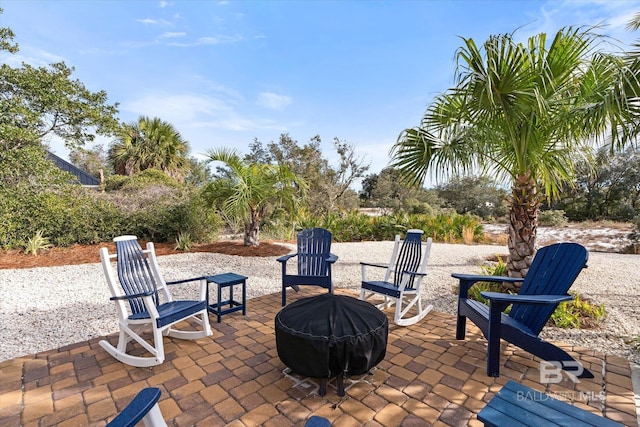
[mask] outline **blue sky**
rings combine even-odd
[[[432,98],[453,85],[454,55],[463,37],[471,37],[481,44],[489,35],[510,32],[520,27],[518,34],[523,38],[541,32],[554,33],[563,26],[605,24],[602,30],[627,44],[640,38],[640,34],[626,31],[624,27],[640,7],[640,1],[607,0],[581,1],[380,1],[294,1],[122,1],[1,0],[0,26],[13,28],[21,50],[18,55],[1,54],[0,61],[18,66],[21,60],[37,66],[62,61],[75,68],[74,76],[93,91],[106,90],[111,103],[119,102],[119,119],[130,123],[142,115],[158,117],[173,124],[190,144],[192,156],[201,157],[210,148],[234,147],[244,154],[255,137],[264,144],[277,140],[282,132],[303,144],[316,134],[322,137],[324,155],[333,161],[332,141],[335,136],[354,145],[358,155],[371,165],[370,172],[379,172],[389,162],[389,150],[402,130],[417,125]],[[58,141],[50,142],[53,151],[64,158],[68,153]]]

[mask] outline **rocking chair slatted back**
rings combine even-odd
[[[566,295],[569,289],[579,274],[586,265],[588,258],[588,252],[583,246],[573,243],[562,243],[544,247],[538,250],[519,292],[519,295]],[[527,326],[532,330],[535,335],[539,334],[558,305],[513,304],[509,316]]]
[[[133,295],[148,292],[153,292],[153,299],[156,307],[159,303],[157,284],[143,250],[136,239],[116,239],[117,263],[116,261],[118,278],[126,295]],[[146,311],[142,298],[131,298],[129,301],[133,315]]]
[[[408,232],[401,246],[395,263],[394,278],[393,283],[397,286],[399,286],[406,275],[408,279],[405,289],[410,290],[415,289],[416,276],[412,274],[406,274],[407,271],[414,272],[418,272],[420,269],[420,264],[422,260],[422,244],[421,240],[422,232]]]
[[[328,230],[320,228],[314,228],[312,229],[304,230],[297,236],[298,257],[297,261],[298,269],[298,275],[309,276],[323,276],[327,275],[327,264],[326,260],[329,258],[330,254],[332,235]]]

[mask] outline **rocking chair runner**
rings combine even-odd
[[[544,360],[560,363],[565,371],[580,378],[593,378],[593,374],[576,362],[568,353],[549,342],[542,340],[538,335],[560,302],[574,299],[567,292],[588,261],[588,251],[582,246],[575,243],[559,243],[544,247],[537,251],[527,275],[525,279],[496,276],[485,276],[453,273],[452,276],[459,279],[458,315],[457,322],[456,339],[465,339],[466,317],[479,327],[488,341],[487,376],[499,377],[500,345],[501,338],[523,349]],[[515,295],[496,292],[481,292],[482,296],[490,301],[489,307],[480,302],[468,298],[468,289],[479,281],[500,283],[501,282],[522,283],[519,293]],[[502,312],[513,303],[508,315]]]
[[[406,326],[414,324],[423,318],[432,310],[433,306],[422,307],[421,287],[423,279],[426,275],[426,270],[432,241],[429,237],[426,242],[422,241],[423,230],[412,229],[407,231],[406,239],[402,240],[398,234],[395,239],[395,244],[389,264],[384,265],[361,262],[362,276],[362,282],[360,296],[360,300],[366,300],[376,296],[382,296],[385,301],[375,306],[380,309],[386,309],[396,304],[394,323],[401,326]],[[367,280],[367,267],[387,268],[383,281]],[[416,311],[416,315],[405,317],[412,309]]]
[[[141,248],[135,236],[121,236],[115,238],[116,254],[109,254],[107,248],[100,248],[100,254],[103,268],[112,296],[110,300],[115,301],[120,329],[117,348],[104,339],[99,344],[111,355],[122,362],[136,367],[146,367],[161,364],[165,358],[163,342],[163,335],[184,339],[197,339],[211,335],[206,305],[206,277],[196,278],[170,282],[165,282],[160,272],[155,254],[153,243],[149,242],[145,251]],[[191,282],[200,281],[200,293],[199,300],[173,300],[166,285]],[[173,329],[174,324],[188,319],[193,319],[202,326],[202,330],[188,331]],[[127,344],[133,340],[151,353],[152,357],[143,357],[127,353]],[[152,334],[151,343],[142,337],[141,333],[150,328]],[[116,259],[118,277],[114,275],[111,262],[112,258]]]
[[[291,287],[298,293],[300,285],[308,285],[319,286],[323,288],[328,289],[329,293],[333,293],[331,271],[331,265],[337,261],[338,256],[330,253],[332,239],[332,235],[328,230],[320,228],[302,230],[297,237],[297,253],[286,255],[278,258],[277,261],[281,263],[282,269],[282,306],[286,306],[286,288]],[[287,274],[287,261],[293,257],[297,257],[297,274]]]

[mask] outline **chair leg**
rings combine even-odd
[[[465,339],[466,331],[466,316],[457,315],[456,334],[456,339],[459,340],[463,340]]]
[[[488,343],[487,366],[487,376],[499,377],[500,351],[500,346],[501,312],[499,304],[491,304],[490,311],[487,337]]]
[[[286,287],[283,283],[282,288],[282,301],[281,301],[283,308],[286,304]]]

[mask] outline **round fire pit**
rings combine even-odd
[[[343,377],[364,374],[385,358],[388,333],[388,320],[386,315],[369,303],[351,297],[331,294],[325,294],[299,300],[287,306],[278,312],[275,318],[275,327],[277,351],[282,362],[294,372],[306,376],[320,379],[320,396],[326,395],[326,382],[328,378],[337,377],[338,395],[344,395]]]

